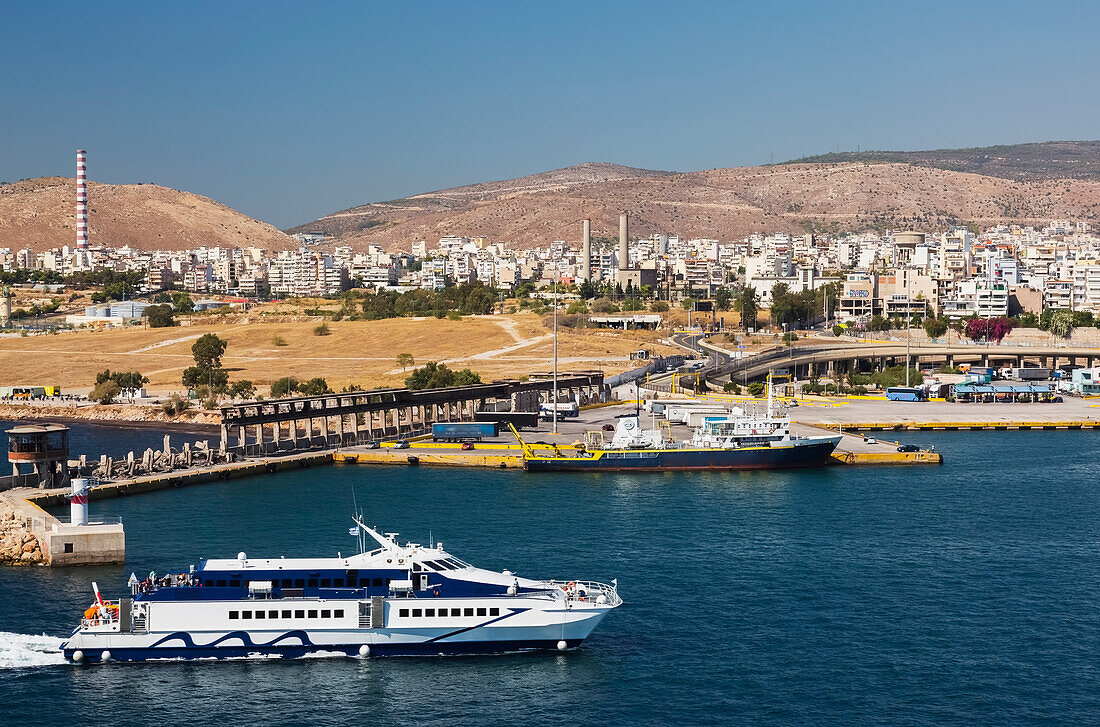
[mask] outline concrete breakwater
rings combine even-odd
[[[89,498],[93,500],[119,497],[164,489],[187,486],[306,467],[318,464],[332,464],[332,451],[322,452],[313,452],[219,464],[192,469],[179,470],[102,483],[89,488]],[[67,503],[68,490],[54,489],[45,491],[25,489],[20,491],[14,491],[30,502],[41,507],[57,506]]]
[[[17,503],[9,498],[2,498],[0,502],[0,565],[37,565],[45,561],[39,541],[31,530],[30,523]]]

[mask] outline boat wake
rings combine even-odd
[[[4,632],[0,632],[0,669],[12,669],[59,665],[64,664],[65,660],[59,648],[64,639],[45,635],[32,635]]]

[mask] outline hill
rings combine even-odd
[[[579,241],[581,219],[592,217],[594,236],[616,237],[620,211],[632,213],[631,234],[645,236],[658,232],[729,240],[755,233],[843,232],[886,227],[937,229],[957,223],[1040,223],[1055,218],[1097,219],[1100,214],[1100,181],[1070,179],[1025,181],[895,162],[849,162],[775,165],[677,173],[588,164],[502,182],[468,186],[347,209],[300,226],[291,231],[320,230],[336,236],[339,243],[360,247],[373,243],[392,250],[407,250],[416,239],[433,242],[443,235],[483,236],[524,249],[559,240]]]
[[[1039,181],[1067,178],[1100,181],[1100,141],[1051,141],[1046,142],[959,149],[941,149],[925,151],[872,151],[831,153],[793,160],[788,164],[866,162],[895,162],[955,171],[974,173],[1022,181]]]
[[[90,244],[116,247],[128,246],[139,249],[181,250],[203,246],[255,246],[275,250],[293,248],[297,242],[275,227],[251,218],[203,196],[150,184],[112,185],[88,182]],[[36,251],[75,244],[75,205],[76,183],[74,179],[55,177],[31,179],[0,185],[0,246],[15,249],[29,247]]]

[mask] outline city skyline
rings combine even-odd
[[[1088,101],[1097,84],[1085,32],[1097,9],[1080,3],[1045,6],[970,4],[961,9],[943,4],[885,12],[875,5],[790,3],[772,12],[749,5],[556,5],[553,10],[497,4],[364,7],[334,3],[304,13],[291,5],[83,8],[74,4],[11,8],[6,13],[19,32],[8,45],[13,68],[0,87],[21,109],[0,122],[0,180],[72,174],[72,149],[88,148],[91,180],[109,183],[152,182],[201,194],[284,228],[351,205],[596,161],[675,171],[757,164],[840,150],[937,148],[1092,137],[1100,114]]]

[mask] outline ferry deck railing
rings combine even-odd
[[[565,593],[568,601],[581,602],[594,602],[603,605],[616,606],[621,604],[622,600],[617,591],[617,585],[591,581],[572,581],[550,580],[547,583],[556,588],[562,589]],[[604,599],[601,604],[600,597]]]

